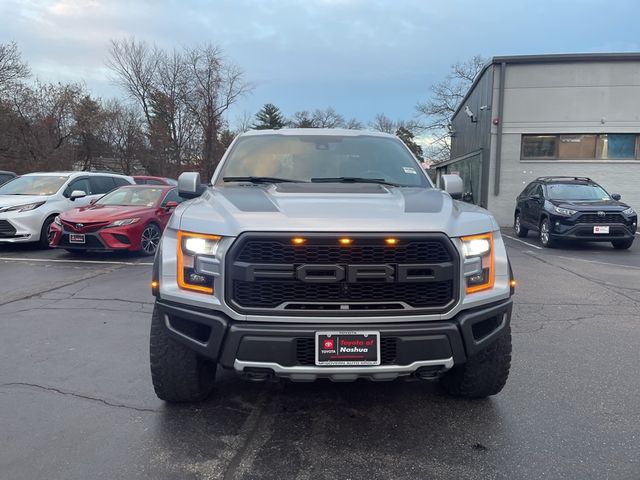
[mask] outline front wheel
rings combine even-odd
[[[541,222],[539,235],[540,241],[544,247],[551,248],[556,244],[551,236],[551,228],[549,220],[545,217]]]
[[[168,335],[163,317],[155,306],[152,317],[150,340],[150,363],[153,386],[156,394],[160,399],[170,403],[195,402],[205,400],[211,393],[214,387],[216,368],[216,363],[199,357],[194,351],[179,343]]]
[[[634,237],[629,239],[623,240],[614,240],[611,242],[612,244],[615,249],[629,249],[632,245],[634,241]]]
[[[505,385],[509,374],[512,348],[510,326],[495,342],[468,359],[466,363],[454,367],[440,379],[441,384],[450,395],[472,398],[483,398],[499,393]]]
[[[522,227],[521,220],[521,216],[520,212],[518,212],[515,217],[514,222],[514,229],[517,236],[521,238],[527,237],[529,230],[523,226]]]
[[[45,220],[41,229],[39,242],[38,243],[39,247],[43,249],[50,249],[50,243],[53,238],[53,234],[50,230],[50,227],[54,221],[55,216],[51,216]]]
[[[145,227],[141,235],[140,243],[141,251],[144,255],[152,256],[155,255],[157,249],[160,242],[161,236],[162,234],[159,227],[155,224],[151,223],[146,226]]]

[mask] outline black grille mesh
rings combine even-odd
[[[237,260],[244,262],[263,263],[284,263],[288,264],[305,263],[337,263],[356,264],[379,263],[439,263],[451,261],[451,256],[441,242],[435,241],[413,241],[406,244],[393,247],[389,247],[385,245],[353,245],[349,247],[343,247],[332,245],[314,245],[294,246],[275,240],[250,240],[245,243],[237,256]]]
[[[233,285],[234,298],[240,305],[253,307],[274,308],[285,302],[382,302],[394,302],[403,301],[416,308],[438,306],[445,305],[452,298],[453,290],[453,284],[451,280],[441,282],[421,283],[353,283],[347,285],[343,283],[319,283],[311,284],[292,281],[286,282],[251,282],[234,280]]]
[[[623,223],[625,222],[624,218],[621,214],[607,213],[603,216],[595,214],[582,214],[578,219],[578,223],[602,224],[617,223]]]
[[[295,246],[291,244],[291,234],[245,234],[232,247],[227,256],[226,292],[231,302],[241,310],[246,309],[269,311],[276,308],[284,308],[280,313],[290,315],[300,311],[310,315],[312,310],[332,311],[334,315],[347,315],[355,310],[372,312],[376,309],[380,313],[391,310],[404,310],[408,315],[412,308],[425,311],[440,312],[452,305],[457,295],[457,284],[458,256],[447,238],[440,234],[398,235],[399,244],[390,246],[385,243],[386,234],[352,235],[353,244],[347,247],[338,245],[338,235],[310,234],[305,235],[307,243]],[[317,282],[300,280],[294,275],[287,275],[256,278],[247,275],[253,265],[264,265],[273,270],[278,265],[286,266],[282,272],[293,271],[301,265],[337,265],[345,267],[352,265],[418,265],[427,272],[437,263],[440,281],[435,279],[424,281],[412,280],[386,282],[373,279],[354,281]]]

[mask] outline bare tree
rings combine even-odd
[[[148,159],[143,116],[139,110],[131,106],[126,105],[116,100],[111,100],[105,104],[104,108],[108,119],[107,126],[105,130],[105,139],[110,147],[112,155],[121,171],[128,175],[134,174],[141,165],[148,169]]]
[[[215,168],[223,153],[219,141],[219,136],[223,127],[223,115],[238,99],[252,90],[252,86],[245,81],[243,71],[236,65],[224,59],[221,51],[216,47],[210,44],[198,48],[186,49],[185,54],[187,63],[189,86],[186,102],[200,127],[203,144],[202,149],[202,171],[208,177],[212,175]]]
[[[24,171],[43,169],[70,169],[74,160],[74,149],[71,143],[75,121],[74,114],[74,108],[82,93],[82,87],[77,84],[45,84],[37,81],[33,87],[21,86],[14,91],[11,101],[11,106],[16,118],[14,137],[17,157],[21,160],[17,170]]]
[[[355,118],[352,118],[345,122],[345,123],[344,127],[348,129],[355,130],[359,130],[364,128],[364,124]]]
[[[293,118],[289,121],[289,125],[293,128],[318,128],[312,115],[309,111],[305,110],[303,111],[299,111],[294,113]]]
[[[445,79],[431,86],[431,95],[427,100],[416,105],[416,109],[420,122],[421,131],[431,138],[431,146],[426,153],[427,156],[436,161],[449,159],[450,153],[450,138],[449,127],[454,113],[476,77],[488,61],[479,54],[467,60],[451,65],[450,72]]]
[[[114,73],[114,80],[134,99],[140,104],[149,128],[152,124],[151,101],[154,88],[154,80],[158,66],[159,54],[157,48],[151,47],[144,41],[139,42],[132,37],[125,39],[111,40],[106,66]]]
[[[15,41],[8,43],[0,43],[0,95],[5,94],[8,89],[17,82],[30,76],[30,70],[28,64],[22,60],[20,52]]]
[[[369,127],[374,130],[386,133],[393,134],[398,128],[398,124],[382,113],[377,113],[374,120],[369,123]]]
[[[326,110],[316,109],[313,114],[313,122],[315,127],[320,128],[336,128],[343,127],[345,124],[344,118],[339,114],[331,107],[328,107]]]

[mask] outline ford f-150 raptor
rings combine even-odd
[[[150,351],[152,380],[157,396],[168,402],[203,401],[212,392],[217,368],[231,369],[251,380],[269,380],[284,377],[296,382],[327,378],[334,381],[351,381],[362,378],[378,381],[410,376],[425,379],[438,379],[449,394],[482,398],[500,392],[508,377],[511,355],[510,322],[514,281],[497,221],[485,209],[456,200],[462,193],[462,180],[454,174],[441,177],[442,190],[435,187],[408,148],[395,136],[372,132],[322,129],[256,130],[240,135],[227,150],[208,185],[201,185],[199,174],[187,172],[179,177],[180,196],[193,198],[176,208],[163,237],[154,262],[152,288],[156,301],[151,323]]]

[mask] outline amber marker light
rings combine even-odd
[[[345,246],[351,245],[353,241],[351,238],[340,238],[339,241],[340,245]]]
[[[515,280],[511,280],[510,282],[510,286],[511,288],[515,288],[517,285],[517,281]]]
[[[159,286],[159,282],[155,281],[152,281],[151,284],[152,289],[157,289]]]
[[[295,237],[291,239],[292,244],[297,245],[302,245],[306,243],[306,239],[304,238],[299,237]]]
[[[400,242],[399,241],[397,238],[386,238],[385,241],[386,244],[392,246],[396,245]]]

